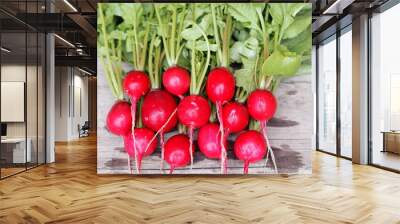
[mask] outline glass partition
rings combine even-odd
[[[336,75],[336,36],[333,36],[325,42],[319,45],[318,50],[318,107],[318,149],[324,151],[331,153],[336,153]]]
[[[25,170],[27,162],[31,162],[31,151],[26,140],[27,129],[26,122],[26,85],[27,69],[26,62],[27,58],[26,37],[26,32],[16,32],[4,33],[4,31],[1,35],[2,56],[1,57],[1,104],[0,108],[1,112],[2,136],[1,143],[1,159],[2,163],[1,170],[2,177],[6,177]]]
[[[352,158],[352,30],[350,25],[342,33],[340,37],[340,123],[340,140],[341,144],[340,149],[340,155],[348,158]]]
[[[24,13],[39,13],[43,11],[44,1],[0,1],[0,8],[12,9],[16,10],[11,13],[4,13],[0,11],[0,83],[0,103],[1,138],[0,151],[0,177],[1,179],[37,166],[41,164],[45,163],[45,129],[45,62],[46,58],[45,45],[46,43],[45,34],[15,18],[27,15]]]
[[[400,102],[399,98],[400,94],[400,67],[399,58],[400,46],[399,44],[400,34],[396,28],[400,19],[400,3],[384,12],[374,15],[371,20],[372,47],[371,52],[372,61],[371,86],[371,96],[370,100],[371,108],[370,114],[371,126],[371,143],[372,148],[370,154],[372,164],[395,170],[400,171]]]

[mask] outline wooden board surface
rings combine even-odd
[[[282,80],[279,90],[275,93],[278,100],[278,109],[276,115],[268,124],[268,131],[272,148],[276,156],[279,173],[286,174],[307,174],[311,173],[311,156],[313,128],[313,117],[314,100],[312,90],[311,75],[305,75]],[[115,101],[105,79],[102,67],[98,62],[98,81],[97,85],[98,125],[97,135],[98,143],[98,174],[125,174],[129,173],[127,155],[124,151],[122,138],[111,134],[105,129],[105,118],[108,111]],[[220,174],[220,162],[217,160],[211,160],[206,158],[197,150],[195,157],[195,161],[192,170],[186,168],[178,169],[173,173],[178,174]],[[150,156],[143,159],[142,164],[142,174],[154,174],[167,173],[169,168],[167,164],[163,167],[166,169],[160,171],[160,151],[159,149]],[[270,174],[274,172],[270,162],[265,168],[265,161],[261,161],[250,165],[249,173],[256,174]],[[236,159],[230,150],[229,155],[228,170],[228,174],[239,174],[243,173],[243,162]],[[171,132],[166,139],[173,134]],[[231,146],[233,141],[231,137]]]

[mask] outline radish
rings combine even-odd
[[[174,67],[169,67],[163,74],[163,84],[167,91],[174,95],[175,95],[182,99],[184,94],[189,90],[190,84],[190,76],[188,71],[183,68],[176,66],[172,66]]]
[[[262,160],[266,153],[266,144],[263,135],[257,131],[251,130],[243,133],[238,136],[234,145],[234,153],[238,159],[244,161],[244,174],[248,174],[249,163],[253,163]]]
[[[194,129],[198,128],[204,125],[208,122],[211,113],[211,109],[206,99],[200,96],[196,95],[193,95],[185,97],[178,106],[178,117],[180,122],[189,128],[190,149],[191,148],[190,154],[191,168],[193,163],[193,148],[192,144],[193,140],[193,133]]]
[[[163,43],[163,47],[165,55],[168,68],[164,71],[162,79],[163,84],[167,91],[174,95],[175,95],[182,99],[184,94],[187,92],[190,86],[190,76],[187,70],[183,68],[178,66],[178,61],[182,51],[184,47],[182,36],[180,35],[184,27],[183,21],[179,21],[178,16],[178,10],[179,6],[172,4],[169,7],[161,8],[162,12],[160,10],[156,5],[155,7],[155,11],[158,22],[159,29],[159,33],[161,37]],[[167,23],[163,22],[160,14],[163,13],[167,18]],[[185,10],[180,14],[184,15],[186,14]]]
[[[198,128],[204,125],[208,122],[209,117],[211,113],[211,109],[206,99],[200,96],[194,95],[186,97],[180,102],[180,103],[178,107],[178,116],[181,123],[191,128]]]
[[[134,157],[136,161],[137,173],[140,174],[141,168],[141,162],[143,157],[151,155],[155,150],[157,147],[157,141],[154,141],[150,142],[154,134],[152,131],[146,128],[136,128],[134,134],[135,138],[131,137],[134,136],[130,133],[124,138],[124,142],[126,151],[130,157]]]
[[[179,167],[183,167],[189,164],[190,160],[190,142],[187,136],[182,134],[179,134],[174,136],[169,139],[168,140],[165,145],[165,160],[170,166],[170,174],[172,174],[175,168]]]
[[[247,109],[244,105],[241,104],[236,102],[231,102],[233,103],[228,103],[223,107],[222,112],[222,118],[225,130],[225,134],[228,135],[232,133],[240,132],[241,131],[247,127],[249,121],[249,117]]]
[[[218,125],[213,123],[209,123],[201,127],[198,134],[198,145],[200,150],[207,158],[212,159],[219,159],[221,155],[221,147],[219,126]]]
[[[177,122],[177,118],[176,114],[170,118],[170,115],[173,113],[177,106],[175,99],[167,92],[162,90],[154,90],[148,93],[144,99],[141,110],[142,110],[142,121],[145,126],[155,131],[167,132],[172,130],[176,126]]]
[[[108,131],[109,131],[114,134],[119,136],[123,136],[124,142],[126,142],[131,132],[132,124],[132,120],[131,107],[129,103],[125,101],[117,101],[111,108],[107,115],[106,120],[106,124]],[[128,165],[131,175],[132,173],[131,164],[129,154],[128,156]],[[125,151],[129,151],[130,150],[129,145],[125,144]]]
[[[223,139],[224,145],[226,142],[226,138],[227,140],[230,134],[230,133],[234,133],[239,132],[246,128],[248,124],[249,120],[249,117],[247,109],[244,105],[241,104],[236,102],[231,102],[233,103],[228,103],[223,107],[222,112],[222,117],[221,115],[222,120],[221,124],[223,124],[223,128],[224,132],[223,135]],[[226,173],[227,162],[227,158],[222,161],[226,164],[223,164],[224,170],[225,168],[224,173]]]
[[[221,153],[221,173],[227,174],[227,151],[224,144],[225,140],[224,125],[222,115],[222,105],[231,100],[235,92],[235,79],[234,77],[227,67],[231,64],[229,63],[230,55],[230,41],[233,27],[232,18],[228,11],[223,9],[220,5],[210,4],[212,18],[213,20],[213,26],[215,43],[217,46],[217,54],[216,52],[217,64],[222,67],[219,67],[212,69],[208,77],[206,87],[207,96],[216,106],[217,117],[220,125],[220,131],[221,133],[220,140],[222,148]],[[216,16],[217,14],[222,16],[222,21],[225,25],[221,27],[217,22]]]
[[[210,72],[207,80],[206,89],[207,94],[209,98],[212,102],[216,104],[217,114],[218,119],[220,124],[220,129],[221,135],[220,139],[222,147],[221,156],[221,172],[225,174],[227,173],[227,164],[226,160],[227,154],[226,149],[224,145],[225,139],[224,128],[224,124],[222,116],[222,105],[228,101],[234,96],[235,88],[235,80],[233,76],[228,69],[224,68],[215,68]]]
[[[207,79],[207,83],[206,88],[207,95],[210,100],[215,103],[219,103],[218,102],[222,104],[231,100],[234,95],[235,89],[235,80],[233,75],[227,68],[219,67],[220,68],[215,68],[211,70]]]
[[[192,170],[193,164],[193,154],[194,150],[193,145],[193,133],[195,128],[198,128],[204,125],[208,122],[211,113],[211,109],[209,105],[207,100],[203,97],[199,95],[202,88],[205,77],[210,63],[211,55],[210,47],[209,42],[207,35],[197,23],[196,25],[196,4],[192,4],[192,28],[196,28],[203,38],[207,47],[207,55],[205,60],[197,60],[198,58],[202,58],[204,57],[203,53],[198,51],[196,48],[196,40],[188,40],[191,47],[191,65],[190,88],[190,95],[182,99],[178,106],[178,118],[181,123],[189,128],[189,139],[190,167]]]
[[[132,71],[128,72],[123,81],[123,89],[130,99],[131,103],[132,123],[132,128],[131,132],[132,136],[135,136],[136,111],[136,108],[138,100],[149,91],[150,87],[150,81],[148,77],[145,72],[139,71]],[[139,170],[137,158],[135,156],[136,164],[136,168],[137,172]],[[133,150],[135,151],[135,155],[137,155],[135,142],[133,145]]]
[[[129,103],[125,101],[117,101],[111,108],[107,115],[106,120],[106,124],[108,131],[116,135],[123,136],[124,136],[130,132],[132,125],[131,107]]]
[[[277,107],[277,102],[275,97],[270,91],[261,89],[257,89],[250,94],[247,100],[247,105],[249,113],[255,120],[259,121],[266,143],[268,147],[268,151],[266,161],[267,164],[268,160],[268,155],[271,154],[271,157],[275,171],[275,172],[279,172],[276,165],[275,157],[269,142],[267,135],[267,130],[266,125],[268,121],[273,117],[276,111]]]
[[[188,72],[177,65],[180,54],[183,49],[182,39],[179,34],[183,28],[183,21],[177,20],[178,5],[171,4],[170,7],[162,7],[154,6],[155,16],[158,22],[158,26],[152,36],[149,49],[148,58],[148,66],[149,75],[152,85],[152,90],[145,98],[142,105],[142,121],[145,126],[156,132],[150,142],[151,144],[157,136],[160,135],[161,154],[160,169],[163,170],[164,152],[164,133],[172,130],[177,125],[177,105],[171,93],[182,98],[189,86],[188,81],[190,78]],[[160,86],[160,77],[159,72],[165,59],[169,68],[165,70],[162,81],[167,91],[159,90]],[[161,18],[160,14],[172,22],[165,22]],[[160,38],[163,46],[161,48]]]
[[[156,131],[156,133],[153,138],[150,142],[153,142],[157,135],[160,134],[161,159],[160,164],[160,169],[164,168],[163,167],[164,153],[164,133],[172,130],[176,125],[178,120],[176,115],[177,105],[172,95],[165,91],[161,90],[154,90],[148,93],[144,99],[141,110],[142,114],[142,123],[151,130]]]

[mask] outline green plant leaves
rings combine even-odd
[[[282,42],[282,44],[286,46],[290,51],[295,52],[298,54],[302,54],[306,53],[310,51],[312,46],[312,42],[311,25],[310,25],[305,29],[304,29],[301,33],[290,39],[287,39]]]
[[[239,94],[242,97],[256,88],[267,88],[269,83],[279,83],[280,79],[291,76],[309,73],[311,64],[309,59],[312,43],[311,26],[312,8],[310,3],[211,3],[216,14],[212,14],[210,4],[169,3],[165,4],[141,3],[101,3],[102,19],[98,19],[98,54],[102,59],[111,61],[108,69],[112,77],[117,70],[113,71],[116,63],[121,61],[131,63],[135,67],[145,61],[144,70],[150,74],[150,70],[156,75],[161,74],[164,69],[174,63],[192,70],[191,64],[194,57],[195,74],[199,74],[201,65],[209,58],[210,64],[207,69],[221,65],[220,54],[222,50],[221,37],[218,45],[215,34],[231,40],[223,52],[230,57],[230,62],[237,64],[239,69],[233,71],[235,75]],[[154,61],[157,52],[158,65],[153,64],[151,69],[146,63]],[[225,27],[233,27],[229,29],[230,36],[223,33]],[[214,17],[216,26],[219,31],[215,33],[214,24]],[[259,86],[261,82],[266,83],[265,86]],[[152,52],[148,51],[152,44]],[[228,15],[232,20],[227,21]],[[210,55],[206,56],[209,48]],[[192,54],[193,49],[196,53]],[[142,58],[146,60],[137,60]]]
[[[233,17],[238,21],[242,23],[244,27],[252,29],[254,29],[261,32],[261,29],[259,25],[259,20],[258,13],[262,13],[266,5],[263,3],[231,3],[233,4],[229,4],[229,12],[231,15]]]
[[[257,87],[255,79],[255,73],[256,61],[254,58],[253,60],[243,57],[242,60],[243,64],[243,68],[238,70],[234,73],[237,87],[241,87],[242,88],[248,93],[252,91]]]
[[[301,65],[301,56],[293,52],[289,52],[288,50],[281,46],[276,49],[264,62],[262,68],[262,74],[268,76],[291,76],[296,74]]]
[[[252,37],[251,37],[244,41],[238,41],[233,44],[230,50],[230,56],[232,61],[235,62],[241,63],[243,57],[248,59],[255,60],[257,56],[259,47],[259,42],[256,38]]]
[[[284,39],[294,38],[302,32],[308,27],[311,25],[311,18],[308,16],[299,16],[295,18],[295,19],[288,27],[285,31],[283,38]]]

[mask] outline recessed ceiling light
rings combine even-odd
[[[342,14],[344,9],[346,8],[354,2],[356,0],[336,0],[324,10],[322,14],[326,15],[329,14]]]
[[[12,51],[4,47],[1,47],[1,49],[0,47],[1,51],[3,51],[7,53],[10,53]]]
[[[62,37],[56,34],[53,35],[68,45],[74,48],[75,48],[75,45],[68,41]]]
[[[84,73],[90,76],[91,76],[93,75],[89,72],[85,70],[78,67],[78,71],[79,70]]]
[[[65,4],[67,4],[73,11],[78,12],[78,10],[67,0],[63,0]]]

